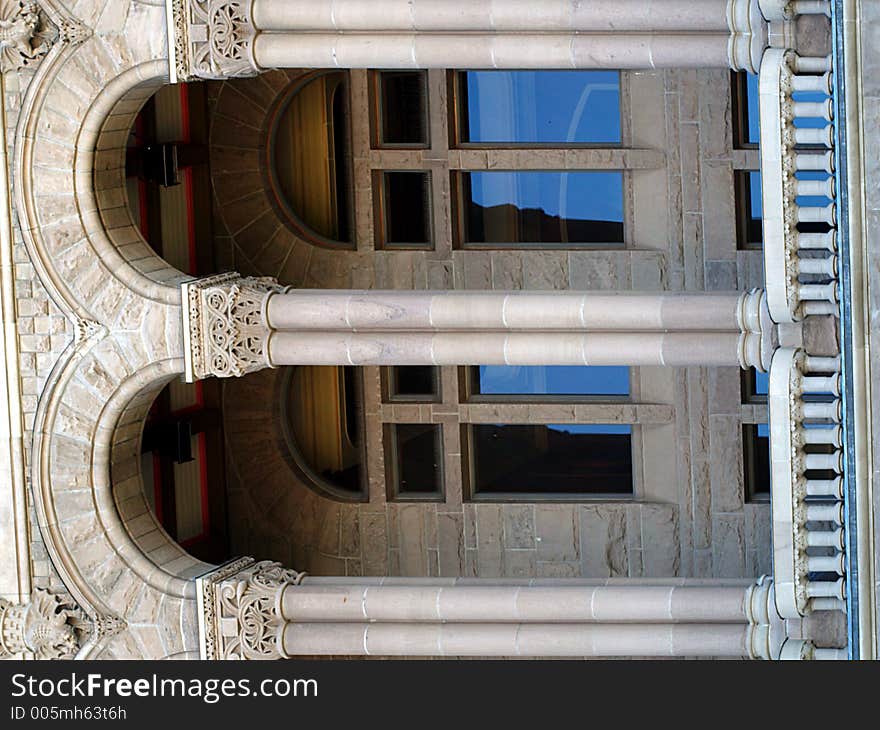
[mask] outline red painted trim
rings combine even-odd
[[[189,274],[194,275],[198,273],[196,246],[195,211],[192,169],[183,170],[186,205],[189,265]],[[187,84],[181,84],[180,89],[180,99],[182,141],[185,145],[191,142],[191,121],[188,88]]]

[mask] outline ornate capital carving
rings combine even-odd
[[[198,579],[197,584],[199,609],[201,654],[203,659],[228,659],[261,660],[285,658],[281,641],[285,622],[280,609],[281,596],[286,586],[298,584],[306,574],[285,568],[279,563],[268,561],[254,562],[253,558],[243,558],[232,562]]]
[[[261,72],[253,57],[253,42],[257,32],[252,19],[252,0],[167,0],[169,7],[169,38],[173,34],[173,51],[171,59],[172,80],[185,81],[196,79],[221,79],[252,76]]]
[[[78,651],[88,626],[81,612],[69,598],[50,593],[40,588],[32,593],[30,602],[26,604],[15,604],[0,598],[0,657],[5,657],[31,653],[38,659],[59,659],[72,658]]]
[[[14,71],[33,64],[43,57],[58,38],[58,30],[38,4],[24,0],[16,0],[4,4],[0,16],[0,68],[3,72]]]
[[[186,377],[189,382],[211,376],[220,377],[237,377],[271,366],[265,351],[269,333],[263,317],[263,303],[270,293],[287,291],[272,278],[249,278],[230,273],[184,283],[182,287],[183,297]]]

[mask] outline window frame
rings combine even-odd
[[[394,150],[426,150],[432,148],[431,129],[431,114],[430,93],[427,70],[423,69],[415,70],[400,70],[380,69],[370,71],[369,81],[370,111],[369,117],[370,125],[370,143],[371,149],[381,150],[385,149]],[[403,143],[388,142],[383,139],[384,122],[383,103],[383,76],[388,73],[405,74],[411,74],[421,76],[424,94],[424,114],[425,142]]]
[[[316,493],[334,502],[347,503],[366,503],[370,501],[369,479],[367,459],[367,423],[365,403],[365,385],[362,366],[336,366],[341,383],[345,387],[344,367],[354,367],[362,406],[359,413],[361,472],[359,488],[357,492],[344,489],[326,479],[315,471],[308,463],[297,443],[288,410],[294,371],[299,367],[314,367],[312,366],[288,366],[282,374],[279,385],[279,418],[281,426],[285,460],[302,483]]]
[[[502,503],[506,504],[523,503],[560,503],[578,504],[601,503],[628,503],[638,501],[639,483],[637,473],[637,457],[640,452],[640,440],[637,433],[639,426],[632,423],[622,424],[630,427],[630,472],[632,489],[629,494],[601,492],[592,493],[530,492],[479,492],[475,486],[475,468],[473,438],[473,427],[491,424],[468,422],[459,423],[461,443],[462,499],[464,503]],[[551,425],[549,424],[500,424],[504,425]]]
[[[431,170],[427,169],[398,169],[377,169],[372,171],[372,178],[374,217],[373,223],[375,249],[389,251],[434,251],[436,247],[436,232],[434,222],[433,177]],[[388,241],[387,191],[386,176],[395,173],[421,174],[426,179],[428,204],[426,212],[426,216],[429,242],[410,242],[404,243]]]
[[[431,394],[418,395],[414,394],[403,394],[396,392],[397,375],[400,367],[410,367],[408,366],[385,366],[380,369],[382,402],[387,403],[406,403],[433,404],[442,402],[442,378],[439,366],[415,366],[419,367],[429,367],[432,372],[432,381],[435,391]]]
[[[491,170],[463,169],[450,169],[450,220],[452,231],[452,250],[517,251],[542,250],[577,251],[585,250],[596,251],[604,250],[617,251],[629,249],[628,226],[628,191],[630,183],[630,171],[625,169],[520,169],[493,169]],[[501,173],[499,172],[518,173],[618,173],[621,177],[622,203],[623,207],[622,236],[620,241],[575,242],[520,242],[472,242],[466,240],[466,231],[465,212],[467,204],[464,198],[464,175],[472,173]]]
[[[265,181],[269,193],[266,197],[287,229],[295,235],[316,246],[332,250],[357,250],[358,244],[356,206],[355,202],[356,184],[355,179],[352,101],[352,80],[350,71],[342,69],[327,69],[306,73],[294,80],[278,98],[267,117],[266,140],[264,151],[266,168]],[[287,199],[280,181],[276,161],[276,140],[281,122],[296,96],[309,85],[325,76],[340,76],[342,89],[336,93],[343,93],[347,112],[343,132],[345,137],[348,154],[343,163],[347,168],[347,179],[345,189],[348,205],[346,212],[351,241],[336,240],[322,235],[305,222]],[[330,193],[335,197],[334,208],[339,211],[338,189]]]
[[[621,404],[633,402],[634,367],[628,366],[629,395],[575,394],[485,394],[477,392],[476,385],[479,379],[479,366],[459,366],[458,371],[459,395],[461,404],[489,404],[493,403],[524,404]]]
[[[759,144],[748,140],[749,117],[748,110],[748,73],[744,71],[739,72],[731,70],[731,81],[732,123],[733,145],[734,149],[755,150],[759,148]]]
[[[444,454],[444,441],[442,424],[436,423],[413,423],[383,422],[382,427],[382,436],[385,464],[385,476],[386,498],[388,502],[446,503],[446,474]],[[397,431],[398,426],[422,426],[431,428],[435,434],[435,447],[438,458],[438,466],[437,475],[438,487],[436,491],[430,492],[400,492],[400,460],[401,452],[399,447]]]
[[[750,198],[751,188],[751,174],[761,170],[743,169],[734,171],[734,201],[736,217],[737,249],[745,251],[762,251],[764,246],[763,231],[763,224],[761,228],[761,241],[750,240],[752,221],[757,220],[762,222],[764,218],[752,219]]]
[[[742,459],[744,492],[745,502],[752,504],[768,504],[771,498],[772,480],[771,474],[768,469],[767,478],[767,491],[760,491],[756,489],[758,479],[757,474],[757,458],[756,454],[758,434],[758,427],[767,423],[743,423],[741,432],[743,455]],[[768,450],[769,448],[769,436],[768,438]]]
[[[588,143],[578,142],[549,142],[545,143],[529,142],[462,142],[463,120],[464,111],[467,107],[467,91],[463,88],[462,80],[468,72],[492,72],[492,69],[452,69],[447,72],[447,104],[449,139],[449,149],[497,149],[616,149],[624,147],[626,139],[624,105],[624,72],[617,69],[619,102],[618,106],[620,137],[620,141]],[[590,69],[547,69],[545,70],[575,73]],[[517,70],[497,69],[502,73]],[[530,71],[538,71],[546,69],[522,69]]]

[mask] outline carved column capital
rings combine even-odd
[[[165,0],[168,6],[169,44],[172,82],[200,79],[223,79],[258,75],[261,71],[253,56],[253,43],[257,33],[252,18],[252,0]]]
[[[242,277],[234,272],[186,282],[182,286],[182,304],[184,320],[185,374],[188,382],[209,377],[236,377],[272,366],[266,352],[269,332],[263,311],[266,298],[271,294],[288,290],[271,278]]]
[[[32,654],[36,659],[63,659],[72,658],[80,648],[82,638],[88,627],[80,610],[66,597],[50,593],[42,589],[36,589],[27,604],[15,604],[0,598],[0,657]]]
[[[252,558],[241,558],[197,579],[197,592],[199,611],[201,659],[229,659],[264,660],[286,658],[281,641],[285,622],[281,612],[281,596],[287,585],[297,585],[306,575],[284,567],[279,563],[268,561],[255,562]]]

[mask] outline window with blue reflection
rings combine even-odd
[[[622,366],[480,366],[475,369],[475,381],[472,385],[473,395],[504,396],[523,395],[576,396],[628,396],[630,391],[629,368]]]
[[[767,396],[769,392],[769,373],[756,371],[755,374],[755,394],[760,395]]]
[[[754,147],[758,145],[760,140],[759,94],[758,75],[741,72],[732,74],[732,88],[735,144],[739,147]]]
[[[590,144],[617,144],[621,142],[620,79],[618,71],[546,71],[473,71],[458,73],[459,142],[476,144],[540,144],[555,145]]]
[[[761,177],[760,171],[736,171],[736,191],[738,216],[738,244],[740,249],[752,249],[761,248],[763,239],[762,226],[762,200]]]
[[[525,499],[568,499],[599,494],[632,495],[632,427],[618,424],[549,424],[529,425],[473,424],[468,427],[468,444],[471,470],[468,482],[472,499],[514,499],[518,496]]]
[[[589,244],[624,245],[623,207],[623,177],[621,172],[604,171],[553,172],[547,171],[456,172],[460,244],[466,245],[508,246],[577,245]]]
[[[741,390],[743,403],[766,403],[769,389],[769,374],[764,372],[759,372],[755,368],[751,368],[742,372]]]
[[[760,138],[759,95],[758,74],[747,74],[747,111],[748,119],[747,128],[748,142],[754,144],[759,144]]]

